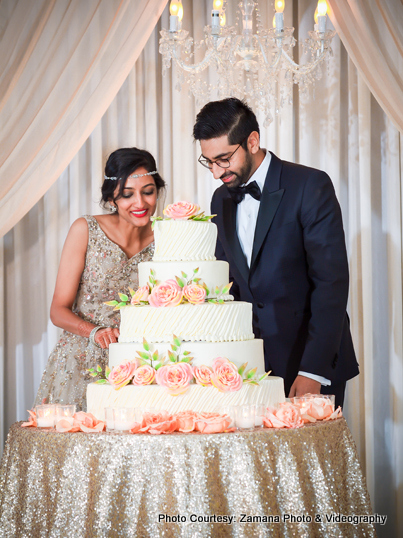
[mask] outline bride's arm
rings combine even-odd
[[[72,307],[75,300],[85,264],[85,259],[88,242],[88,226],[85,218],[80,218],[72,224],[65,242],[63,249],[56,282],[55,290],[50,311],[50,317],[52,322],[57,326],[79,336],[83,336],[88,338],[91,332],[97,326],[84,320],[72,312]],[[116,342],[119,335],[119,329],[107,328],[98,330],[95,335],[95,341],[103,348],[107,348],[111,342]]]

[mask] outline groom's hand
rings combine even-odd
[[[307,393],[315,394],[319,394],[321,389],[321,383],[310,378],[300,375],[298,375],[295,380],[291,387],[288,398],[291,398],[297,396],[302,396]]]

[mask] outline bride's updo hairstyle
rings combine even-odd
[[[156,163],[154,158],[148,151],[132,147],[134,148],[120,148],[109,155],[105,168],[105,178],[101,190],[102,194],[101,203],[105,208],[108,202],[113,203],[117,200],[122,197],[124,188],[128,177],[140,167],[144,168],[149,172],[157,172],[150,175],[150,179],[153,178],[157,189],[158,197],[161,190],[165,188],[165,182],[157,171]],[[115,191],[118,186],[118,192]]]

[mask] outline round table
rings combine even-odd
[[[0,469],[0,537],[109,537],[218,537],[222,536],[251,537],[371,537],[376,535],[373,524],[366,521],[372,513],[368,493],[351,434],[344,419],[312,424],[299,429],[257,429],[253,431],[222,434],[177,433],[167,435],[92,433],[60,433],[32,428],[21,428],[20,423],[14,424],[10,429]],[[364,516],[364,520],[354,522],[354,516]]]

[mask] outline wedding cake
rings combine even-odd
[[[89,384],[87,390],[87,410],[102,421],[105,407],[142,407],[174,413],[185,410],[200,412],[213,412],[227,406],[263,403],[270,406],[285,400],[282,378],[265,376],[263,341],[255,338],[252,329],[252,307],[250,303],[233,301],[230,291],[228,262],[216,261],[214,254],[217,237],[217,226],[195,206],[186,202],[178,202],[167,207],[164,212],[166,218],[154,220],[155,253],[152,261],[139,263],[139,290],[130,290],[130,295],[120,294],[120,300],[108,303],[121,311],[121,320],[119,342],[109,346],[109,368],[105,378]]]

